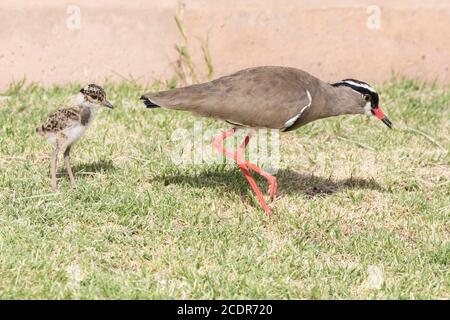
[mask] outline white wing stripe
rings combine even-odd
[[[309,103],[301,109],[301,111],[295,116],[286,121],[286,122],[283,129],[285,130],[286,129],[293,125],[300,117],[305,110],[309,107],[311,106],[312,100],[311,96],[308,90],[306,90],[309,100]]]

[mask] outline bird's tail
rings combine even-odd
[[[41,135],[45,134],[44,133],[44,128],[42,124],[37,127],[36,128],[36,134]]]
[[[142,95],[140,98],[141,101],[142,99],[147,108],[159,108],[162,107],[158,105],[153,102],[148,98],[146,96]]]

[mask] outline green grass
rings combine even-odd
[[[424,84],[419,81],[394,79],[380,88],[382,105],[394,123],[396,130],[389,130],[379,121],[361,116],[347,116],[317,121],[291,133],[281,134],[281,169],[278,174],[279,194],[272,206],[276,213],[275,219],[269,220],[259,208],[244,177],[236,166],[210,165],[175,166],[168,155],[174,147],[169,138],[175,128],[191,128],[198,119],[183,113],[164,110],[146,110],[137,99],[145,89],[134,84],[107,84],[105,88],[116,109],[101,112],[83,140],[73,148],[72,161],[80,189],[72,193],[67,175],[60,163],[59,178],[61,193],[53,195],[50,187],[49,166],[50,147],[34,134],[34,127],[80,87],[76,85],[45,88],[35,85],[14,84],[0,99],[0,299],[49,298],[53,299],[156,298],[270,298],[279,299],[318,298],[363,299],[368,298],[409,299],[450,298],[450,218],[450,88]],[[384,282],[380,287],[371,289],[368,270],[374,266],[382,271]],[[204,128],[227,128],[222,123],[202,118]]]

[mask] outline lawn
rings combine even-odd
[[[60,193],[52,193],[49,172],[50,147],[33,132],[37,124],[79,90],[80,85],[56,86],[49,88],[15,82],[0,98],[0,298],[5,299],[186,299],[232,299],[236,298],[311,299],[327,298],[448,299],[450,295],[450,139],[450,87],[422,83],[417,80],[393,79],[379,87],[382,107],[394,124],[391,131],[379,121],[362,116],[345,116],[316,121],[296,131],[281,135],[281,156],[278,197],[270,204],[276,214],[274,219],[267,218],[258,205],[244,177],[237,166],[228,164],[175,165],[168,156],[173,150],[171,135],[176,128],[192,128],[200,120],[204,128],[226,129],[228,125],[208,119],[200,119],[181,112],[145,109],[137,98],[148,89],[133,83],[106,84],[105,88],[116,109],[101,111],[86,136],[72,150],[72,161],[79,188],[75,193],[60,160],[59,177]],[[258,183],[266,190],[264,179],[257,178]]]

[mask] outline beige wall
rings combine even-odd
[[[438,80],[444,83],[450,83],[450,0],[432,0],[424,1],[408,0],[386,1],[345,0],[341,1],[320,0],[184,0],[184,19],[195,62],[199,69],[204,70],[200,44],[209,35],[209,45],[216,76],[232,72],[238,69],[258,65],[285,65],[301,68],[327,81],[331,81],[349,77],[375,82],[389,78],[393,70],[407,76]],[[173,44],[183,41],[173,20],[180,3],[174,0],[145,1],[93,0],[53,1],[0,0],[0,90],[4,89],[10,81],[24,77],[48,85],[54,83],[101,81],[106,78],[118,79],[131,76],[143,82],[149,82],[156,78],[169,78],[173,73],[171,63],[178,58]],[[381,10],[381,29],[367,29],[367,5],[378,5]],[[66,11],[69,4],[76,4],[81,10],[80,29],[71,30],[66,26],[69,15]]]

